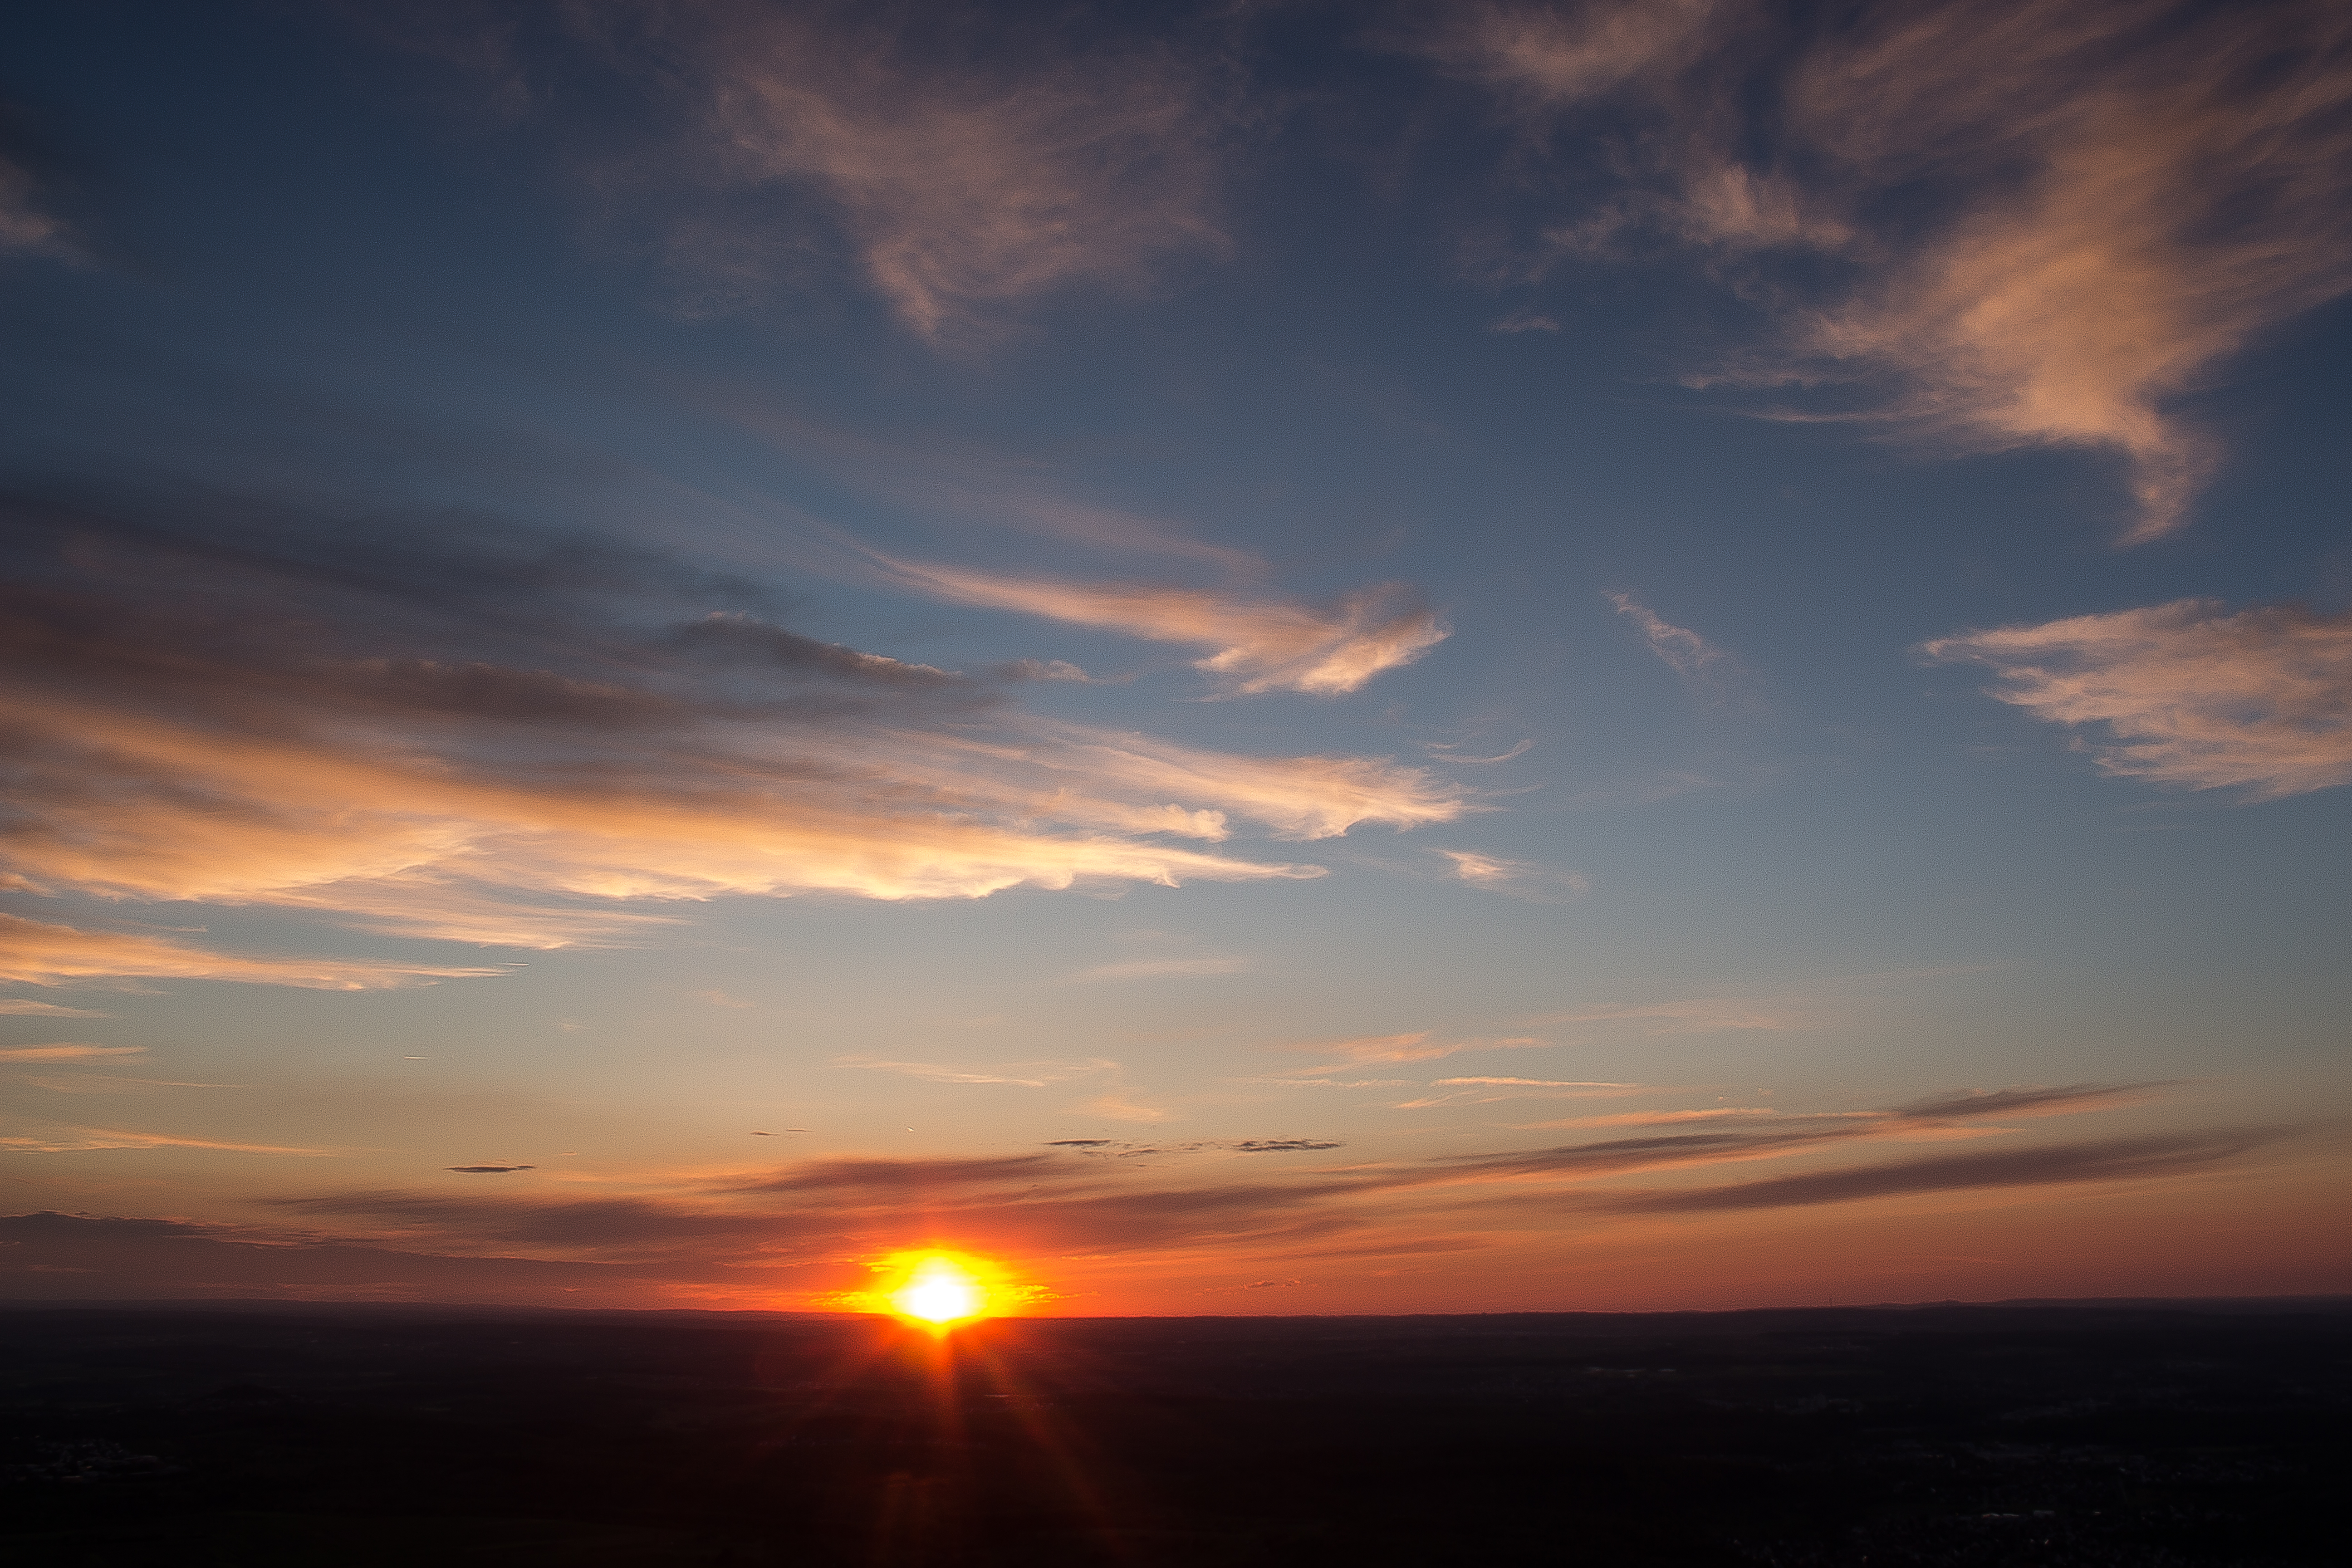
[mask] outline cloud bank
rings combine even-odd
[[[2083,1084],[1937,1096],[1891,1109],[1779,1115],[1547,1148],[1408,1161],[1251,1171],[1247,1179],[1224,1179],[1230,1157],[1336,1150],[1331,1141],[1280,1137],[1155,1151],[1151,1167],[1102,1157],[1104,1140],[1075,1140],[1038,1152],[915,1159],[833,1156],[752,1173],[683,1175],[625,1193],[532,1185],[489,1190],[328,1190],[278,1202],[290,1218],[344,1235],[241,1233],[171,1222],[29,1215],[0,1221],[12,1262],[4,1288],[19,1294],[58,1289],[54,1281],[17,1272],[25,1263],[135,1276],[148,1290],[205,1279],[204,1294],[247,1289],[245,1270],[216,1269],[234,1249],[267,1239],[281,1249],[276,1279],[335,1295],[366,1285],[441,1289],[469,1272],[581,1283],[584,1274],[620,1276],[639,1304],[689,1287],[815,1304],[856,1279],[856,1260],[943,1235],[1034,1266],[1149,1255],[1160,1261],[1300,1258],[1343,1244],[1356,1257],[1481,1247],[1539,1217],[1546,1227],[1862,1202],[1925,1194],[2125,1185],[2205,1173],[2279,1151],[2293,1135],[2284,1129],[2210,1129],[2016,1143],[1993,1119],[2077,1116],[2121,1105],[2163,1086]],[[1880,1143],[1973,1140],[1970,1149],[1820,1168],[1811,1158]],[[1794,1160],[1801,1168],[1731,1182],[1709,1179],[1721,1166]],[[373,1273],[346,1274],[328,1260],[361,1255]],[[501,1177],[531,1183],[528,1166],[498,1166]],[[157,1254],[165,1245],[184,1247],[178,1265]]]
[[[684,900],[821,892],[885,899],[980,897],[1009,887],[1309,877],[1320,868],[1183,847],[1228,840],[1244,822],[1282,839],[1319,839],[1368,821],[1406,827],[1458,816],[1465,799],[1427,771],[1371,758],[1240,756],[1024,716],[993,684],[799,636],[768,618],[759,595],[646,552],[467,518],[340,530],[299,508],[257,500],[118,496],[99,501],[20,496],[7,506],[14,570],[0,600],[0,703],[16,814],[0,835],[0,856],[21,890],[299,909],[381,932],[530,948],[625,938]],[[205,976],[350,989],[458,971],[237,959],[181,941],[14,919],[0,929],[9,977],[43,982],[108,975]]]

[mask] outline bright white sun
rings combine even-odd
[[[933,1254],[919,1260],[889,1299],[893,1310],[901,1315],[940,1327],[984,1314],[987,1305],[985,1288],[972,1271],[952,1257]]]

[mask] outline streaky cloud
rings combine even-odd
[[[44,984],[106,978],[207,979],[335,991],[361,991],[425,983],[437,979],[483,977],[506,973],[504,966],[455,966],[341,960],[315,960],[232,954],[143,934],[91,931],[0,912],[0,982]]]
[[[0,1048],[0,1061],[48,1061],[109,1058],[146,1054],[148,1047],[141,1046],[110,1046],[83,1042],[55,1042],[46,1044]]]
[[[2215,10],[2178,0],[2113,0],[2055,8],[2016,0],[1865,7],[1819,24],[1775,5],[1612,2],[1572,7],[1465,5],[1409,46],[1489,89],[1510,114],[1545,142],[1584,128],[1583,110],[1645,104],[1650,121],[1637,132],[1598,128],[1623,188],[1545,233],[1546,259],[1633,257],[1643,237],[1685,248],[1781,312],[1778,343],[1690,377],[1693,384],[1801,385],[1856,379],[1877,388],[1874,403],[1824,417],[1870,420],[1969,451],[2043,447],[2095,450],[2122,458],[2136,507],[2120,542],[2140,543],[2179,530],[2221,454],[2217,439],[2167,406],[2270,329],[2352,287],[2352,22],[2329,0],[2279,0]],[[1780,263],[1832,257],[1847,281],[1823,289],[1818,265]]]
[[[127,1130],[68,1128],[44,1134],[0,1136],[0,1152],[26,1153],[55,1153],[165,1149],[182,1149],[236,1153],[320,1157],[340,1152],[333,1149],[275,1145],[186,1137]]]
[[[2253,1152],[2287,1136],[2282,1129],[2257,1129],[2233,1131],[2158,1135],[2026,1149],[1992,1151],[1786,1176],[1688,1191],[1611,1194],[1598,1201],[1614,1212],[1631,1214],[1695,1213],[1803,1206],[1936,1192],[2141,1181],[2201,1172]]]
[[[1278,690],[1328,696],[1353,693],[1383,671],[1412,663],[1451,634],[1445,625],[1403,585],[1391,584],[1347,595],[1328,607],[1165,585],[1078,583],[1008,575],[937,564],[889,561],[887,567],[905,584],[940,598],[1115,630],[1157,641],[1209,647],[1215,650],[1194,663],[1230,695],[1257,695]]]
[[[2003,682],[1990,694],[2052,723],[2104,730],[2106,738],[2092,746],[2104,772],[2198,790],[2237,789],[2250,801],[2273,800],[2352,782],[2352,611],[2331,616],[2292,605],[2256,606],[2228,615],[2216,600],[2183,600],[2161,605],[1965,634],[1923,644],[1927,658],[1988,664]]]
[[[1332,837],[1362,821],[1410,827],[1470,810],[1464,795],[1422,770],[1371,758],[1242,756],[1023,715],[996,688],[932,667],[804,637],[743,607],[692,608],[724,589],[656,555],[531,534],[487,521],[360,537],[311,531],[299,509],[257,507],[226,518],[216,503],[118,496],[92,501],[25,498],[14,505],[16,575],[0,598],[0,639],[12,652],[0,701],[16,742],[13,783],[19,810],[0,849],[25,890],[304,909],[383,933],[539,948],[643,936],[694,900],[824,891],[882,899],[975,898],[1014,886],[1315,878],[1323,868],[1206,853],[1165,839],[1226,840],[1241,818],[1289,840]],[[19,921],[2,929],[20,978],[199,974],[345,987],[458,971],[236,959],[180,943]]]
[[[1557,902],[1589,891],[1589,880],[1580,873],[1558,870],[1534,863],[1468,851],[1438,848],[1437,853],[1452,863],[1455,879],[1480,889],[1534,902]]]

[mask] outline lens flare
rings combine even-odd
[[[885,1266],[891,1281],[880,1294],[889,1310],[899,1316],[941,1331],[962,1322],[990,1315],[995,1303],[990,1278],[998,1271],[978,1259],[942,1251],[898,1255]]]
[[[975,1316],[981,1312],[981,1292],[976,1281],[951,1260],[934,1258],[922,1265],[912,1279],[893,1296],[894,1304],[900,1314],[932,1322],[947,1322]]]

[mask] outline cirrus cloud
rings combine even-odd
[[[2042,720],[2104,733],[2091,747],[2106,773],[2200,790],[2231,788],[2253,801],[2276,799],[2352,782],[2352,612],[2330,616],[2291,605],[2259,606],[2227,615],[2218,600],[2186,600],[2160,605],[1961,635],[1924,644],[1927,658],[1989,664],[2003,682],[1990,694]]]
[[[804,279],[827,223],[847,245],[866,284],[914,333],[937,344],[982,342],[1008,329],[1007,313],[1043,295],[1083,285],[1134,293],[1179,255],[1218,256],[1227,246],[1214,217],[1219,141],[1229,125],[1211,84],[1212,63],[1172,47],[1090,45],[1045,21],[969,5],[907,9],[689,0],[653,7],[619,0],[588,0],[564,10],[569,27],[667,118],[627,154],[593,163],[599,194],[652,218],[688,313],[712,313],[756,303],[783,284]],[[488,50],[480,64],[505,68],[504,51]],[[563,94],[536,95],[560,111]]]
[[[2168,405],[2270,328],[2352,287],[2352,20],[2328,0],[2281,0],[2217,10],[2174,0],[2105,0],[2063,7],[1975,0],[1861,8],[1819,24],[1752,0],[1601,0],[1582,6],[1459,6],[1411,46],[1485,88],[1540,141],[1586,130],[1604,142],[1618,184],[1549,226],[1519,276],[1538,276],[1559,258],[1631,258],[1646,239],[1686,247],[1781,311],[1777,342],[1691,378],[1693,384],[1863,384],[1871,400],[1837,412],[1775,410],[1776,417],[1867,420],[1972,451],[2055,446],[2120,457],[2136,505],[2121,541],[2140,543],[2179,529],[2220,452],[2214,438]],[[1576,117],[1601,104],[1647,106],[1639,132]]]
[[[1279,689],[1328,697],[1356,691],[1382,671],[1412,663],[1450,635],[1449,628],[1404,585],[1390,584],[1350,594],[1322,608],[1282,599],[1256,598],[1163,585],[1076,583],[1012,576],[944,565],[889,562],[887,568],[908,585],[950,602],[992,607],[1118,631],[1156,641],[1209,647],[1214,650],[1193,664],[1229,695],[1257,695]]]

